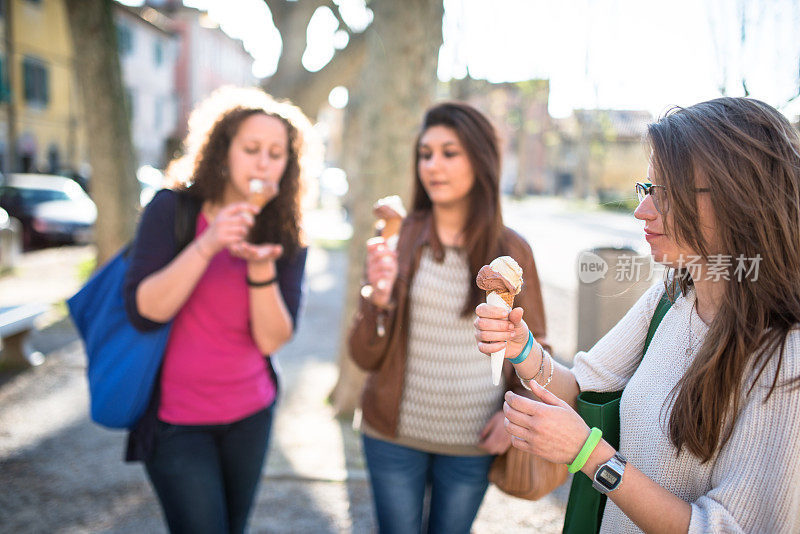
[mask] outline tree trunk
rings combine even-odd
[[[99,210],[95,231],[98,250],[98,263],[102,263],[134,235],[138,207],[139,189],[135,175],[136,167],[124,94],[113,15],[113,3],[109,0],[66,0],[70,28],[75,51],[77,76],[80,89],[82,107],[86,121],[89,145],[89,157],[92,168],[91,191]]]
[[[369,5],[374,13],[374,21],[366,31],[367,50],[365,67],[355,96],[361,107],[358,174],[350,176],[351,198],[354,232],[350,247],[346,297],[341,332],[342,341],[339,356],[340,376],[331,398],[338,415],[349,415],[356,408],[365,376],[350,360],[346,345],[346,336],[358,298],[366,252],[365,242],[372,232],[373,218],[370,207],[380,197],[391,194],[400,194],[405,200],[409,198],[415,137],[424,111],[434,99],[437,80],[436,73],[439,49],[442,43],[443,0],[373,0]]]

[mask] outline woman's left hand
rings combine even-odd
[[[590,429],[579,415],[565,402],[535,382],[531,381],[532,392],[539,398],[540,402],[506,391],[504,407],[506,431],[512,436],[512,445],[521,450],[532,453],[552,462],[567,464],[572,463],[590,434]]]
[[[229,250],[232,255],[248,262],[253,262],[258,263],[277,260],[283,254],[283,249],[281,245],[277,244],[263,244],[257,245],[244,241],[230,245]]]
[[[481,431],[480,438],[478,446],[493,455],[497,455],[505,453],[511,445],[511,436],[505,431],[504,424],[505,417],[503,411],[497,411],[490,419]]]

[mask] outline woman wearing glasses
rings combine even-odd
[[[533,343],[519,307],[509,314],[484,304],[477,307],[476,325],[479,350],[488,354],[507,344],[506,358],[513,358],[520,377],[534,377],[542,364],[546,373],[555,368],[547,390],[540,385],[545,379],[525,381],[542,402],[506,394],[506,424],[514,446],[583,471],[608,497],[600,532],[800,532],[800,372],[800,160],[800,143],[795,129],[775,109],[759,101],[740,98],[723,98],[676,110],[649,127],[647,138],[652,151],[647,183],[637,184],[640,203],[634,214],[641,221],[654,259],[667,267],[666,284],[650,289],[615,327],[589,351],[577,353],[572,370],[558,365]],[[579,391],[616,391],[622,389],[620,447],[618,452],[589,428],[573,409]],[[643,356],[643,346],[652,316],[665,291],[673,301]]]

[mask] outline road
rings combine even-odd
[[[560,198],[534,197],[523,201],[505,200],[503,208],[504,222],[525,237],[533,248],[538,270],[543,283],[564,290],[576,291],[578,283],[576,263],[579,252],[597,247],[628,247],[640,253],[647,253],[649,249],[643,233],[643,223],[634,218],[632,214],[626,214],[594,209],[589,212],[578,203]]]

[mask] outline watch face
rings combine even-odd
[[[599,470],[596,475],[596,480],[608,489],[612,489],[616,487],[619,482],[621,477],[613,470],[607,466],[602,466]]]

